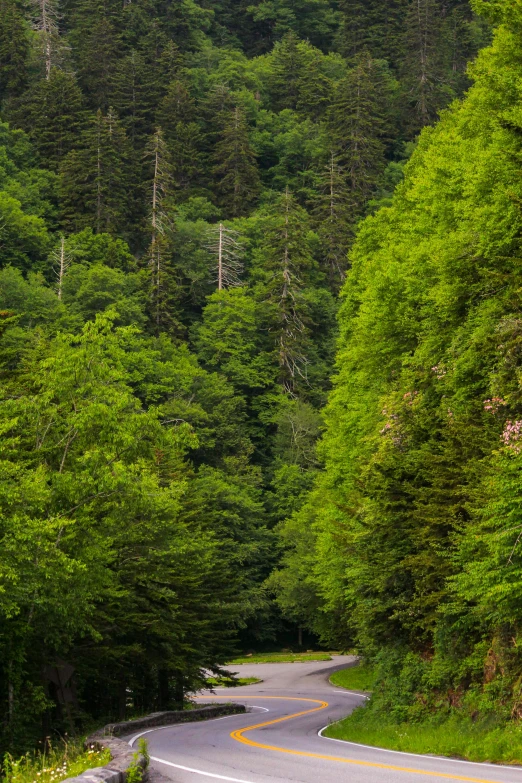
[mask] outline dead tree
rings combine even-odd
[[[67,270],[71,264],[72,260],[70,254],[66,252],[65,245],[65,238],[62,234],[59,248],[52,253],[52,258],[54,262],[53,268],[57,281],[57,295],[61,301],[62,295],[63,280]]]
[[[217,263],[215,271],[214,282],[217,282],[219,292],[226,288],[237,287],[242,285],[241,275],[243,271],[243,265],[242,261],[243,247],[239,240],[239,232],[228,228],[222,222],[218,226],[210,231],[210,241],[207,247],[215,258]]]

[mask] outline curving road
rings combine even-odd
[[[319,732],[325,725],[342,717],[364,702],[364,695],[345,691],[329,684],[328,677],[334,671],[354,662],[351,656],[337,656],[328,663],[254,664],[232,667],[240,676],[264,679],[260,684],[230,689],[218,689],[215,698],[221,701],[233,701],[246,704],[250,711],[246,714],[230,716],[209,721],[149,730],[129,739],[130,745],[146,733],[154,768],[177,783],[209,783],[213,780],[234,783],[414,783],[434,781],[468,781],[474,783],[522,783],[522,768],[463,762],[430,756],[421,756],[377,749],[321,737]],[[209,695],[201,697],[208,703]]]

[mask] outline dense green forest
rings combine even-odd
[[[20,751],[50,732],[170,706],[201,684],[204,669],[219,670],[237,649],[273,643],[302,628],[323,644],[356,649],[383,663],[383,677],[401,683],[400,710],[412,713],[446,700],[521,714],[518,478],[522,432],[518,409],[518,252],[521,223],[519,85],[522,19],[514,2],[441,0],[0,0],[0,747]],[[490,49],[491,28],[501,23]]]
[[[458,713],[487,722],[518,721],[522,718],[522,555],[521,260],[521,163],[522,5],[518,2],[477,2],[472,5],[496,26],[493,45],[482,50],[468,71],[473,83],[465,98],[444,111],[438,124],[423,131],[391,203],[363,221],[350,255],[352,267],[341,297],[339,347],[333,388],[326,411],[326,432],[319,451],[325,467],[303,508],[282,526],[291,544],[278,577],[283,597],[300,611],[302,620],[328,637],[328,622],[337,617],[338,641],[353,642],[377,667],[378,687],[369,709],[399,723]]]

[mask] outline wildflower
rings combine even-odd
[[[522,448],[522,443],[519,442],[522,440],[522,420],[518,420],[514,421],[508,420],[505,424],[501,438],[503,441],[505,446],[518,455]]]
[[[502,398],[498,397],[494,397],[486,400],[485,399],[483,405],[485,410],[489,412],[496,413],[499,407],[506,404]]]

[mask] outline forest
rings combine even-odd
[[[183,703],[184,696],[202,685],[206,670],[219,673],[235,652],[298,639],[340,650],[354,649],[380,667],[377,703],[404,718],[447,708],[522,718],[520,482],[522,439],[519,300],[522,10],[511,0],[84,0],[0,0],[0,751],[24,752],[44,736]]]

